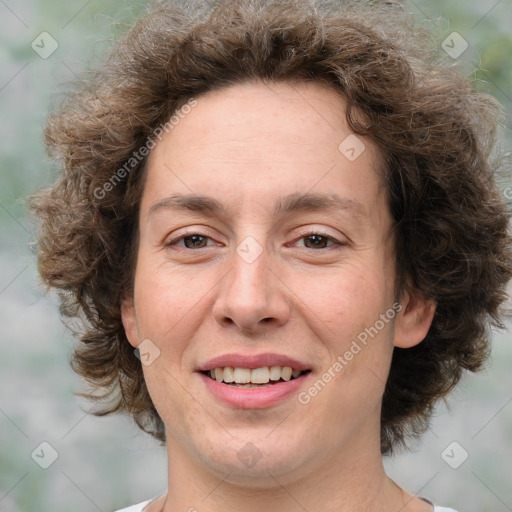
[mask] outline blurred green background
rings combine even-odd
[[[123,417],[96,418],[85,413],[91,406],[72,395],[83,387],[68,365],[74,341],[59,319],[56,296],[44,296],[38,281],[31,244],[34,240],[34,228],[26,210],[26,195],[52,181],[55,173],[45,156],[41,133],[46,114],[87,67],[92,66],[107,50],[113,37],[124,29],[144,7],[144,1],[95,0],[72,2],[52,0],[0,0],[0,141],[0,336],[0,511],[107,512],[154,496],[166,490],[166,452]],[[431,430],[410,452],[385,461],[390,475],[410,490],[463,512],[512,511],[512,381],[510,374],[512,355],[509,332],[494,333],[493,355],[486,371],[477,376],[467,376],[447,403],[439,407]],[[474,77],[477,89],[491,93],[503,104],[506,112],[501,130],[504,148],[512,149],[512,5],[510,0],[465,1],[417,0],[409,6],[425,26],[432,25],[439,44],[452,32],[457,32],[470,44],[457,63]],[[452,469],[440,455],[455,440],[468,454],[468,459],[457,469]],[[59,456],[47,470],[40,467],[41,442],[48,442]],[[47,31],[59,46],[48,58],[41,58],[31,46],[33,40],[39,41],[39,54],[50,50],[52,41],[46,38],[43,46],[38,35]],[[52,451],[43,445],[46,456]]]

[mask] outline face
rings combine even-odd
[[[149,392],[166,427],[167,443],[174,460],[195,465],[224,477],[257,485],[271,474],[283,481],[319,474],[352,456],[380,456],[380,407],[393,347],[412,345],[422,340],[428,328],[422,300],[406,297],[398,307],[394,293],[395,275],[392,221],[379,171],[379,153],[369,140],[353,138],[345,119],[345,100],[321,84],[274,84],[248,83],[210,92],[196,99],[197,103],[151,151],[140,211],[140,237],[133,295],[122,306],[123,323],[130,343],[148,354],[143,369]]]

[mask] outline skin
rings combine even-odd
[[[379,170],[380,153],[372,143],[364,139],[365,150],[352,162],[337,147],[351,133],[345,118],[346,102],[334,91],[320,84],[250,82],[207,93],[197,98],[197,105],[151,150],[140,212],[140,234],[133,296],[123,301],[122,318],[130,344],[135,347],[148,338],[161,352],[152,364],[143,367],[149,392],[166,427],[169,493],[148,505],[146,511],[223,511],[377,511],[427,512],[433,507],[403,490],[385,475],[380,452],[380,416],[382,396],[394,346],[405,348],[421,343],[432,321],[435,306],[413,292],[400,298],[402,310],[307,404],[298,403],[296,395],[268,408],[256,410],[237,409],[214,400],[195,368],[211,358],[229,352],[252,353],[276,352],[309,363],[315,382],[360,334],[396,303],[392,221]],[[274,204],[290,193],[336,194],[350,203],[333,211],[292,211],[278,217],[273,214]],[[217,215],[154,205],[174,194],[195,194],[213,197],[231,212]],[[235,249],[251,235],[263,250],[256,260],[248,264]],[[262,456],[252,468],[241,463],[236,453],[250,441]],[[194,241],[181,237],[193,234],[204,235]],[[316,232],[333,238],[310,239]]]

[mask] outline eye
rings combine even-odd
[[[188,233],[185,233],[167,240],[164,245],[168,247],[174,246],[181,247],[185,249],[200,249],[217,244],[207,235],[197,232],[192,232]],[[309,249],[326,249],[333,246],[343,246],[348,244],[338,240],[330,235],[315,231],[309,231],[311,232],[300,233],[301,237],[292,245],[297,245],[299,241],[303,241],[302,247]]]
[[[166,247],[172,246],[176,246],[183,247],[187,249],[200,249],[208,246],[214,245],[214,243],[207,244],[207,241],[212,239],[206,235],[199,233],[187,233],[173,238],[165,242]]]
[[[323,233],[317,232],[310,232],[306,233],[301,233],[301,238],[296,242],[303,240],[304,242],[303,247],[310,249],[324,249],[328,247],[336,245],[340,246],[347,245],[346,243],[340,241],[329,235]]]

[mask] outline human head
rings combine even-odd
[[[122,389],[110,410],[127,410],[141,426],[163,440],[163,426],[145,387],[141,366],[127,341],[119,312],[122,300],[131,293],[135,264],[138,208],[144,185],[144,166],[148,157],[139,153],[163,126],[192,100],[210,91],[256,79],[278,82],[317,81],[339,92],[348,103],[347,120],[354,133],[371,141],[382,153],[382,180],[386,187],[396,235],[397,299],[412,289],[436,304],[436,313],[425,341],[410,349],[395,349],[383,403],[381,436],[383,453],[405,440],[406,436],[423,430],[436,401],[450,391],[465,370],[478,370],[487,356],[486,327],[490,321],[499,322],[498,310],[511,269],[506,213],[488,159],[498,110],[489,98],[475,93],[464,78],[431,57],[423,38],[414,37],[406,19],[395,6],[364,7],[354,2],[294,3],[296,2],[220,3],[210,15],[206,6],[193,11],[170,2],[159,4],[116,45],[104,68],[94,78],[90,88],[80,91],[63,109],[49,118],[46,134],[48,146],[65,160],[65,170],[60,180],[34,203],[43,221],[40,258],[41,275],[48,284],[64,291],[64,311],[71,316],[82,310],[86,318],[81,347],[75,354],[74,368],[107,394]]]

